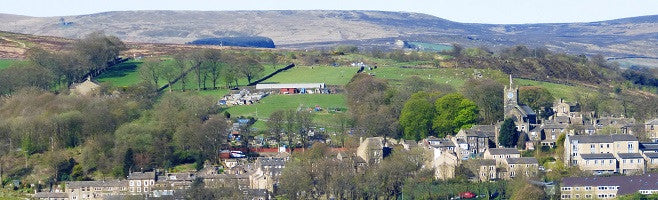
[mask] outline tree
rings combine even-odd
[[[496,123],[499,119],[503,118],[503,113],[499,111],[503,110],[503,86],[499,83],[491,79],[483,78],[485,79],[469,79],[464,85],[461,89],[461,93],[466,97],[474,101],[480,110],[479,115],[480,113],[481,123],[488,124],[492,124]]]
[[[503,121],[503,122],[500,128],[499,135],[499,144],[503,146],[503,147],[507,147],[509,148],[513,147],[517,144],[519,136],[519,134],[516,128],[516,126],[513,119],[512,118],[508,118]]]
[[[405,103],[400,116],[399,120],[404,132],[404,138],[410,140],[415,140],[417,141],[427,137],[427,136],[431,134],[432,128],[432,121],[434,117],[434,109],[432,104],[430,101],[430,94],[423,92],[419,92],[412,95],[410,99]]]
[[[545,88],[537,86],[526,86],[519,88],[519,101],[524,104],[528,105],[530,107],[534,110],[542,111],[540,115],[544,118],[548,118],[552,113],[544,112],[543,108],[549,107],[553,106],[554,98],[550,92]]]
[[[264,71],[264,67],[254,59],[248,56],[240,56],[237,60],[231,63],[237,67],[237,71],[245,77],[246,77],[249,84],[251,83],[253,79],[257,77]]]
[[[281,135],[283,131],[284,133],[285,114],[286,114],[284,110],[278,110],[271,113],[266,123],[268,127],[269,131],[269,138],[271,138],[277,141],[277,142],[281,142]]]
[[[101,32],[94,32],[89,34],[82,39],[74,43],[75,51],[81,55],[83,59],[89,63],[91,67],[90,69],[91,75],[98,75],[102,69],[103,70],[112,64],[119,55],[120,52],[127,49],[125,45],[121,40],[114,36],[107,36]]]
[[[159,80],[162,74],[160,65],[162,63],[156,60],[144,60],[142,65],[139,67],[138,72],[142,81],[159,86]]]
[[[124,155],[123,164],[123,177],[128,176],[129,172],[131,171],[135,164],[134,163],[134,153],[132,149],[133,148],[128,148],[125,153]]]
[[[469,128],[476,122],[478,114],[478,109],[474,102],[465,98],[460,93],[451,93],[453,94],[448,94],[436,100],[435,105],[436,114],[433,123],[433,128],[440,138],[446,135],[455,135],[460,129]]]

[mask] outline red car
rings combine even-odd
[[[475,196],[477,195],[471,192],[461,192],[463,193],[459,193],[459,197],[463,199],[469,199],[477,197]]]

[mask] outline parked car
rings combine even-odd
[[[241,151],[231,151],[230,153],[230,157],[233,158],[243,158],[247,156]]]

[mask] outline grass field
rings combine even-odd
[[[515,83],[521,86],[538,86],[546,88],[556,99],[561,98],[567,101],[575,101],[574,97],[577,95],[588,96],[592,95],[595,91],[587,88],[583,86],[574,86],[545,82],[531,80],[515,78]]]
[[[461,87],[467,79],[476,77],[477,74],[481,74],[483,78],[489,78],[500,81],[504,79],[505,75],[499,71],[476,69],[452,68],[431,68],[426,69],[410,68],[388,67],[383,67],[372,70],[367,70],[364,72],[373,73],[376,77],[389,80],[389,83],[396,85],[401,84],[403,80],[413,76],[417,76],[423,78],[450,85],[456,88]]]
[[[129,86],[137,84],[141,81],[137,70],[138,70],[139,65],[143,62],[132,60],[125,62],[113,67],[106,71],[101,74],[96,80],[100,82],[108,82],[114,86],[121,87]]]
[[[438,44],[429,43],[417,42],[409,42],[414,46],[419,48],[422,50],[431,51],[435,51],[439,52],[444,51],[450,51],[454,48],[453,47],[452,45]]]
[[[271,95],[262,99],[260,102],[252,105],[236,106],[231,106],[226,109],[233,117],[237,117],[241,116],[248,117],[250,116],[258,119],[257,123],[253,127],[261,130],[265,128],[264,120],[268,118],[272,112],[279,110],[296,110],[300,109],[305,110],[314,108],[317,105],[323,108],[325,111],[318,112],[314,112],[314,122],[321,125],[326,124],[328,120],[332,118],[330,113],[326,111],[329,108],[346,108],[344,96],[337,94],[300,94],[296,95]]]
[[[135,85],[142,81],[139,75],[138,70],[142,62],[136,60],[132,60],[113,67],[95,79],[100,82],[107,82],[116,87],[123,87]],[[192,72],[188,74],[185,80],[184,86],[182,80],[172,86],[173,90],[183,90],[183,85],[186,90],[198,88],[195,74]],[[280,68],[285,67],[285,65],[263,65],[264,69],[262,73],[263,76],[271,73]],[[217,95],[222,96],[227,93],[227,89],[220,89],[216,90],[205,90],[201,92],[202,94]],[[217,82],[217,87],[225,87],[225,81],[220,78]],[[209,77],[205,82],[207,88],[212,88],[212,81]],[[244,85],[248,84],[246,78],[243,78],[237,81],[240,85]],[[163,86],[167,84],[165,79],[161,78],[159,82],[159,86]],[[162,62],[173,62],[170,60],[166,60]]]
[[[353,75],[358,71],[358,67],[342,67],[320,66],[297,66],[285,71],[278,74],[263,82],[264,83],[324,83],[330,85],[344,85],[349,82]]]
[[[24,62],[23,60],[7,59],[0,59],[0,69],[4,69],[9,67],[10,66],[14,63],[19,62]]]

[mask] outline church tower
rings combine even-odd
[[[514,86],[512,76],[510,73],[509,82],[509,86],[505,86],[504,91],[504,116],[505,118],[512,117],[513,117],[512,111],[514,110],[517,105],[518,107],[518,86]]]

